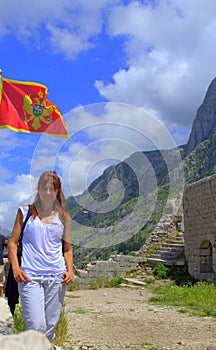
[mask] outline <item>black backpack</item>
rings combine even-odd
[[[12,269],[12,266],[10,265],[6,283],[5,294],[5,296],[8,300],[8,305],[13,316],[14,314],[15,308],[19,301],[18,283],[15,281]],[[24,222],[21,230],[17,252],[17,256],[18,258],[19,264],[21,264],[22,248],[22,241],[24,229],[28,220],[30,217],[32,213],[32,206],[30,205]]]

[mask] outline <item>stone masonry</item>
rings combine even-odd
[[[128,272],[132,272],[137,270],[142,265],[148,261],[145,257],[139,257],[123,255],[114,255],[110,256],[109,260],[105,261],[94,261],[87,265],[85,270],[76,270],[76,277],[74,283],[79,289],[86,289],[90,287],[95,283],[97,283],[100,281],[104,283],[109,280],[120,275],[125,276]]]
[[[198,280],[203,280],[216,281],[216,174],[194,183],[186,186],[183,199],[184,215],[184,229],[185,251],[189,272],[191,276]]]

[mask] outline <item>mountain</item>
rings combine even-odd
[[[210,84],[204,99],[196,114],[189,139],[186,145],[181,146],[176,149],[136,152],[119,164],[107,168],[102,175],[95,180],[84,193],[76,197],[68,197],[68,206],[73,222],[74,254],[76,263],[87,258],[107,258],[112,253],[121,253],[126,254],[140,249],[151,234],[163,213],[167,201],[176,198],[183,190],[185,184],[193,182],[215,173],[216,159],[216,78]]]
[[[190,154],[200,143],[209,138],[216,132],[216,77],[210,84],[207,90],[207,92],[201,105],[198,109],[195,118],[193,122],[191,133],[185,149],[185,155]]]
[[[184,160],[184,167],[186,183],[191,183],[199,180],[205,177],[215,174],[216,170],[216,133],[214,133],[206,139],[198,144],[195,149],[186,156]]]
[[[75,247],[74,252],[75,262],[77,266],[80,260],[84,260],[87,258],[107,258],[110,254],[115,252],[127,254],[140,249],[148,238],[161,216],[166,203],[171,191],[173,195],[178,193],[181,186],[182,189],[182,178],[175,175],[181,159],[180,154],[184,154],[184,147],[178,149],[164,150],[159,151],[137,152],[115,166],[111,166],[105,170],[103,174],[93,182],[85,192],[80,196],[68,198],[68,208],[73,221],[73,240]],[[124,191],[122,192],[119,186],[119,181],[123,187]]]

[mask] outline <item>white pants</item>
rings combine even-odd
[[[66,285],[60,282],[64,279],[63,274],[59,275],[45,276],[39,276],[27,274],[30,282],[24,283],[18,283],[18,287],[22,305],[23,313],[23,317],[25,321],[27,330],[31,329],[39,331],[46,335],[51,342],[55,336],[55,329],[58,322],[60,316],[65,293],[66,289]]]

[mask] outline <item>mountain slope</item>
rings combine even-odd
[[[73,220],[73,240],[75,245],[80,247],[75,252],[75,260],[78,254],[84,258],[90,253],[96,253],[107,257],[113,251],[128,253],[133,250],[139,250],[159,220],[161,216],[169,194],[172,175],[172,171],[177,167],[181,159],[179,150],[169,150],[145,152],[136,152],[124,161],[115,166],[108,167],[101,176],[93,182],[89,188],[89,192],[85,191],[82,195],[76,198],[70,197],[68,200],[68,205],[71,216]],[[115,181],[120,181],[124,188],[124,196],[121,197],[122,193],[117,191],[115,185]],[[179,182],[175,179],[174,185],[172,189],[178,193],[179,187]],[[114,190],[108,193],[109,186]],[[180,151],[184,154],[184,150],[181,146]]]
[[[183,191],[184,185],[215,173],[216,159],[216,78],[211,83],[202,104],[198,109],[192,128],[188,143],[176,149],[144,152],[136,152],[124,161],[115,166],[108,167],[101,176],[95,180],[83,194],[75,198],[71,197],[68,200],[68,205],[73,222],[73,232],[75,248],[75,260],[81,260],[86,257],[95,258],[101,257],[106,258],[113,252],[117,253],[122,252],[126,254],[132,251],[140,249],[151,234],[154,228],[159,221],[168,200],[180,195]]]

